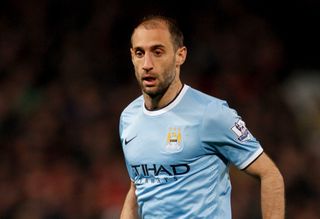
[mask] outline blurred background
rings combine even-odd
[[[191,86],[228,101],[229,105],[236,109],[246,122],[249,129],[262,144],[266,152],[272,157],[283,173],[286,185],[287,219],[320,219],[320,77],[319,34],[316,30],[320,20],[319,14],[320,2],[315,0],[278,1],[228,0],[203,0],[187,2],[164,1],[86,0],[0,0],[0,219],[112,219],[118,217],[129,183],[118,135],[119,116],[123,108],[140,93],[135,80],[129,54],[129,40],[133,25],[142,15],[150,13],[161,13],[175,17],[185,34],[185,42],[189,52],[187,61],[182,68],[182,79]],[[233,191],[232,199],[234,219],[260,219],[259,183],[231,167]]]

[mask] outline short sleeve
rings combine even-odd
[[[210,103],[204,113],[203,118],[200,135],[201,137],[201,141],[207,149],[220,153],[226,159],[240,169],[244,169],[254,161],[263,151],[263,149],[260,144],[247,128],[245,123],[235,110],[229,107],[226,101],[219,101]]]

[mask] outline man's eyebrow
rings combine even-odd
[[[149,48],[152,50],[159,48],[165,48],[165,45],[161,44],[157,44],[153,45]],[[139,46],[131,48],[134,50],[139,50],[144,51],[145,49],[143,47]]]
[[[132,47],[133,50],[145,50],[143,48],[138,46],[139,47]]]
[[[151,45],[151,49],[164,48],[166,47],[162,44],[157,44],[152,46]]]

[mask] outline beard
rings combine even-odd
[[[144,84],[143,76],[140,76],[138,81],[141,89],[144,94],[146,94],[153,99],[154,98],[161,97],[166,93],[168,89],[175,79],[176,76],[175,61],[173,63],[166,68],[163,72],[158,74],[153,74],[151,71],[150,73],[152,80],[156,80],[155,81],[154,85],[148,85]],[[136,75],[140,75],[139,74],[136,68]]]
[[[154,98],[159,97],[164,95],[168,89],[171,83],[167,83],[161,82],[159,84],[153,87],[149,87],[143,86],[142,88],[143,92],[152,98]]]

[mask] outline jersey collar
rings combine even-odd
[[[151,116],[156,116],[160,115],[169,111],[173,108],[179,103],[186,92],[188,90],[189,86],[184,84],[184,85],[182,89],[176,98],[170,103],[166,106],[160,109],[151,111],[146,109],[144,102],[143,100],[143,106],[142,104],[144,114]]]

